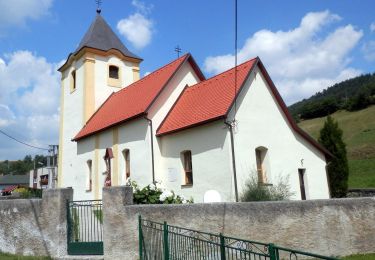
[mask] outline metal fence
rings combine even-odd
[[[319,255],[296,250],[280,247],[276,245],[241,239],[215,234],[169,225],[166,222],[162,223],[145,220],[139,216],[139,251],[140,259],[151,260],[167,259],[179,260],[192,259],[190,260],[202,259],[209,260],[222,259],[220,260],[249,259],[259,260],[268,259],[272,260],[291,259],[321,259],[334,260],[336,258]]]
[[[103,254],[103,227],[102,200],[88,200],[86,201],[67,201],[67,223],[68,227],[67,231],[68,239],[68,254],[73,255]]]

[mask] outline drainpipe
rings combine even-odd
[[[232,159],[233,175],[234,181],[235,195],[235,199],[237,203],[239,201],[238,196],[237,180],[236,171],[235,153],[234,146],[234,140],[233,127],[231,123],[224,121],[224,123],[228,126],[230,134],[231,140],[231,147]]]
[[[144,118],[149,122],[150,128],[150,133],[151,147],[151,151],[152,167],[152,182],[155,183],[155,178],[154,161],[154,157],[153,140],[153,127],[152,120],[148,118],[145,116]]]

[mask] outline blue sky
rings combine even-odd
[[[335,83],[363,73],[374,72],[375,58],[375,18],[373,14],[375,4],[372,0],[352,1],[339,0],[323,1],[258,1],[238,0],[238,57],[241,62],[256,56],[261,58],[288,105],[307,97]],[[0,17],[0,129],[25,142],[42,147],[58,143],[59,105],[59,74],[56,69],[76,47],[96,15],[96,5],[94,0],[14,0],[10,1],[0,0],[0,9],[2,13]],[[184,52],[190,52],[208,77],[233,66],[234,40],[234,1],[214,0],[200,1],[196,0],[178,1],[103,0],[102,15],[130,50],[144,59],[141,65],[141,75],[154,70],[175,58],[174,48],[178,43]],[[30,149],[0,134],[0,160],[11,159],[21,159],[27,154],[44,153],[40,150]]]

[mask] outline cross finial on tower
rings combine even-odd
[[[175,52],[177,53],[178,59],[182,50],[179,46],[178,44],[175,48]]]
[[[101,12],[101,8],[102,0],[95,0],[97,5],[97,10],[96,11],[99,15]]]

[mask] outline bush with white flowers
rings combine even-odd
[[[173,191],[166,190],[161,188],[159,183],[150,184],[141,189],[135,181],[128,180],[127,185],[133,187],[133,200],[135,204],[180,204],[193,203],[193,198],[187,199],[180,195],[176,195]]]

